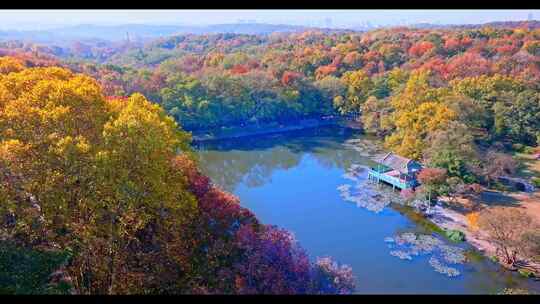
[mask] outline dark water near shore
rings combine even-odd
[[[317,128],[277,134],[200,143],[197,148],[202,170],[217,184],[239,196],[242,205],[252,210],[263,223],[277,225],[292,232],[313,259],[318,256],[331,256],[336,260],[351,266],[357,278],[357,293],[433,293],[456,294],[495,293],[506,287],[523,288],[540,292],[540,283],[525,279],[514,273],[509,273],[487,259],[477,256],[464,264],[456,266],[462,274],[456,277],[451,277],[435,272],[428,262],[430,256],[421,256],[408,260],[402,260],[389,254],[390,250],[383,239],[399,233],[409,232],[432,234],[430,230],[417,222],[416,218],[399,208],[386,207],[382,212],[375,213],[343,199],[338,190],[339,186],[350,182],[343,176],[352,164],[367,165],[373,152],[368,149],[357,151],[348,144],[351,140],[366,139],[356,131],[335,126]],[[460,247],[469,248],[465,243]]]

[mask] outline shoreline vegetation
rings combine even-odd
[[[449,202],[450,197],[440,197],[435,205],[430,207],[429,211],[411,206],[406,203],[400,205],[414,209],[407,210],[394,205],[394,207],[407,214],[412,219],[426,228],[447,238],[448,238],[448,232],[457,231],[463,234],[463,241],[468,243],[476,250],[485,257],[498,264],[509,271],[517,271],[526,277],[537,281],[540,280],[540,264],[533,261],[520,261],[512,265],[507,264],[497,255],[497,244],[492,240],[487,232],[478,227],[472,229],[470,222],[466,214],[455,209]],[[533,196],[538,194],[538,190],[534,193],[528,196]],[[524,194],[519,193],[513,195],[519,196]]]
[[[392,204],[393,208],[408,215],[412,220],[429,230],[449,239],[449,232],[457,232],[463,235],[462,241],[467,243],[473,247],[476,251],[505,269],[511,271],[517,271],[522,275],[528,278],[536,281],[540,281],[540,264],[530,260],[520,260],[513,264],[508,264],[498,255],[496,242],[490,236],[487,232],[479,227],[472,228],[467,215],[470,213],[460,211],[455,209],[455,204],[450,203],[451,198],[442,196],[438,198],[436,204],[427,209],[412,205],[404,201],[397,204]],[[509,195],[523,199],[522,196],[535,197],[540,194],[538,190],[533,193],[510,193]],[[486,190],[484,192],[494,193],[498,196],[503,196],[508,194]],[[459,199],[464,200],[464,198]]]
[[[450,197],[448,206],[458,207],[453,198],[472,196],[482,210],[465,208],[464,217],[477,213],[478,225],[496,241],[498,254],[507,264],[517,266],[523,258],[540,262],[540,231],[534,223],[540,221],[539,197],[527,202],[512,192],[510,201],[489,203],[481,194],[508,188],[500,179],[505,176],[516,176],[525,162],[517,159],[515,152],[540,155],[540,28],[538,23],[437,29],[389,28],[370,31],[328,33],[311,31],[263,36],[237,34],[175,35],[140,44],[100,45],[77,43],[68,50],[17,41],[0,44],[0,184],[1,232],[23,246],[76,249],[67,269],[79,294],[117,294],[138,292],[161,293],[306,293],[307,289],[323,293],[349,293],[353,288],[350,268],[339,268],[326,259],[312,266],[284,231],[258,224],[256,216],[237,206],[238,198],[210,186],[189,157],[190,135],[186,131],[257,121],[291,121],[306,117],[359,116],[365,132],[384,140],[384,149],[425,164],[418,190],[400,194],[421,200]],[[279,123],[252,125],[193,132],[193,140],[227,139],[311,128],[335,122],[314,119],[283,125]],[[536,156],[526,165],[535,170],[527,179],[540,188],[540,159]],[[246,271],[277,265],[274,277]],[[346,284],[323,288],[337,278]],[[296,275],[293,281],[282,269],[291,269]],[[170,227],[188,228],[187,236]],[[182,271],[169,274],[170,264]],[[264,264],[275,257],[283,263]],[[224,260],[222,253],[238,253]],[[149,270],[138,265],[155,265]],[[179,250],[164,250],[174,245]],[[191,269],[188,262],[199,263]],[[283,251],[291,254],[273,256]],[[150,278],[161,278],[158,284]]]
[[[336,125],[348,128],[359,128],[353,125],[347,118],[336,116],[331,116],[318,119],[314,118],[297,120],[287,123],[272,122],[266,123],[249,124],[201,130],[191,131],[193,143],[198,143],[208,141],[220,140],[238,138],[287,132],[291,131],[302,130],[326,126]]]
[[[92,78],[57,67],[28,67],[10,63],[6,66],[0,66],[0,176],[0,270],[0,293],[13,294],[167,294],[350,294],[355,290],[356,280],[350,267],[336,262],[328,256],[312,260],[291,233],[279,227],[261,223],[255,214],[240,205],[239,198],[217,186],[200,171],[189,145],[190,136],[159,106],[137,93],[127,98],[105,98],[100,85]]]
[[[362,191],[350,192],[358,186],[344,185],[338,188],[345,200],[353,202],[359,206],[375,212],[379,212],[388,205],[405,214],[416,223],[433,232],[453,241],[464,241],[471,245],[476,251],[492,261],[511,271],[518,271],[522,276],[536,280],[540,280],[540,264],[528,258],[521,257],[510,264],[505,263],[504,259],[497,253],[497,243],[484,228],[472,224],[469,217],[472,213],[478,215],[480,210],[497,210],[518,207],[525,210],[528,215],[538,220],[540,191],[533,189],[528,192],[512,191],[500,191],[482,187],[477,195],[457,194],[441,195],[437,197],[435,205],[427,208],[426,202],[418,197],[408,197],[402,193],[399,198],[385,196],[386,192],[378,187],[373,188],[364,186]],[[352,165],[345,177],[353,181],[358,182],[357,176],[362,170],[361,166]],[[382,199],[389,202],[374,203],[373,199]],[[360,152],[364,146],[359,146],[354,149]],[[533,168],[536,164],[529,163]]]
[[[438,227],[447,231],[456,230],[461,232],[466,236],[464,241],[468,243],[484,256],[499,264],[506,269],[512,271],[518,271],[523,270],[527,271],[527,277],[536,280],[540,280],[540,264],[528,261],[527,263],[514,265],[506,265],[501,258],[497,258],[497,248],[495,243],[489,239],[488,234],[483,230],[472,231],[469,227],[466,216],[449,208],[439,204],[431,208],[431,215],[425,218]]]
[[[480,229],[475,230],[471,229],[466,215],[459,212],[450,207],[446,202],[447,198],[441,198],[436,205],[431,207],[429,212],[408,204],[404,201],[390,204],[393,208],[404,214],[409,218],[419,225],[432,232],[438,234],[442,237],[449,239],[448,232],[454,231],[458,231],[464,235],[463,241],[469,244],[477,252],[483,256],[498,264],[505,269],[511,271],[525,271],[522,275],[528,278],[536,281],[540,281],[540,264],[530,261],[519,263],[512,265],[505,264],[503,260],[497,257],[497,247],[486,232]]]

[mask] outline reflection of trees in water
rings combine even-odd
[[[237,184],[243,181],[250,187],[257,187],[269,182],[274,171],[280,169],[287,169],[297,166],[305,154],[310,154],[322,166],[330,169],[335,167],[345,169],[360,161],[358,152],[351,149],[345,149],[343,143],[354,135],[353,131],[339,127],[322,127],[320,128],[278,134],[237,139],[231,139],[199,144],[199,157],[201,167],[204,173],[211,177],[213,181],[228,190],[233,191]]]
[[[269,182],[272,172],[277,169],[288,169],[297,166],[301,159],[301,155],[292,152],[284,147],[277,147],[272,149],[260,151],[246,151],[232,150],[227,152],[217,151],[204,151],[199,153],[199,157],[202,170],[206,174],[211,178],[213,182],[221,186],[226,190],[233,191],[237,184],[243,181],[250,187],[256,187]]]
[[[349,168],[354,164],[364,164],[361,158],[358,154],[358,152],[350,149],[345,149],[344,147],[340,147],[340,149],[323,149],[319,150],[312,154],[319,164],[325,168],[331,169],[334,168],[339,168],[345,170]]]

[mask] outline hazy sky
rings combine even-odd
[[[113,25],[118,24],[161,24],[166,25],[181,24],[200,25],[230,23],[235,23],[241,20],[249,20],[264,23],[305,25],[312,26],[320,26],[345,27],[363,24],[368,21],[373,25],[398,25],[420,23],[424,22],[446,24],[481,23],[496,21],[527,20],[530,13],[534,19],[540,19],[540,10],[0,10],[0,29],[44,29],[56,26],[87,24]]]

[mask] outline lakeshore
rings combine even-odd
[[[423,202],[416,200],[411,202],[401,199],[398,195],[388,196],[389,191],[380,187],[375,188],[366,184],[358,184],[356,188],[361,187],[363,191],[356,191],[355,195],[351,195],[351,186],[343,186],[338,189],[342,194],[345,200],[354,202],[359,206],[379,213],[392,202],[396,204],[412,207],[419,216],[436,227],[434,231],[444,235],[446,231],[461,231],[465,236],[465,241],[483,255],[507,269],[513,271],[522,271],[524,275],[536,280],[540,279],[540,264],[533,261],[521,261],[515,265],[506,265],[497,256],[497,247],[486,232],[477,227],[473,230],[467,220],[467,214],[476,210],[487,208],[517,207],[526,212],[535,222],[540,223],[540,191],[533,187],[531,192],[504,192],[485,189],[480,196],[476,198],[456,197],[452,198],[443,196],[438,199],[437,204],[428,210]],[[347,174],[353,181],[358,181],[357,177],[362,168],[353,165]],[[540,161],[528,163],[528,171],[538,171]],[[359,151],[366,148],[362,146],[354,148]]]
[[[496,247],[485,232],[479,229],[471,229],[466,217],[466,213],[478,208],[503,208],[507,207],[518,208],[523,211],[537,223],[540,223],[540,189],[533,187],[532,191],[528,192],[517,192],[485,191],[476,199],[459,198],[454,199],[454,203],[449,203],[450,198],[446,197],[441,197],[439,201],[443,204],[439,204],[431,209],[432,214],[430,220],[442,228],[462,231],[466,237],[466,241],[476,248],[481,253],[493,259],[496,255]],[[540,160],[534,158],[534,155],[518,153],[515,155],[524,165],[518,173],[519,177],[529,180],[540,176]],[[540,279],[540,264],[529,261],[526,266],[526,270],[533,273],[535,280]],[[456,203],[467,212],[455,210],[449,206],[456,206]],[[516,267],[509,267],[501,263],[506,269],[517,270]]]
[[[310,129],[326,126],[331,126],[335,125],[355,129],[359,129],[358,125],[342,117],[337,117],[333,116],[317,119],[304,119],[287,123],[280,123],[276,122],[252,124],[247,124],[238,126],[234,126],[192,131],[192,138],[194,143],[227,139],[232,139],[252,136],[263,135]]]
[[[465,236],[465,240],[477,250],[485,256],[499,263],[503,267],[509,270],[516,271],[520,269],[525,269],[531,273],[533,279],[540,280],[540,264],[529,261],[523,266],[513,266],[505,265],[497,256],[497,248],[493,241],[491,241],[488,234],[480,229],[471,229],[465,214],[452,209],[446,206],[446,198],[442,198],[442,201],[435,206],[431,208],[428,219],[440,228],[447,230],[457,230],[463,232]],[[538,200],[535,205],[529,206],[532,201],[527,201],[523,196],[530,196],[538,198],[540,194],[537,190],[534,194],[510,194],[514,197],[521,198],[521,208],[525,209],[532,208],[535,210],[538,208]]]
[[[414,208],[397,203],[400,198],[399,193],[390,187],[368,187],[367,171],[360,169],[372,166],[372,159],[381,154],[383,150],[376,138],[372,138],[354,130],[334,125],[274,134],[209,141],[197,147],[197,152],[203,171],[217,184],[239,197],[242,204],[260,217],[263,223],[275,223],[293,232],[296,238],[310,253],[311,257],[330,255],[351,266],[358,279],[357,293],[367,294],[378,293],[496,294],[507,288],[520,288],[535,293],[540,292],[540,286],[534,281],[511,271],[503,271],[498,264],[483,256],[468,242],[455,243],[446,238],[443,230]],[[411,233],[417,235],[420,241],[436,242],[443,246],[434,252],[412,256],[412,260],[403,260],[393,255],[398,248],[389,248],[386,238],[407,237]],[[460,247],[467,253],[479,257],[469,259],[463,263],[442,265],[431,263],[431,257],[444,264],[444,254],[436,251],[446,248]],[[454,268],[461,273],[454,277],[437,271],[447,266]],[[397,204],[385,204],[385,198],[389,198]],[[388,276],[387,269],[392,269],[392,276]],[[418,280],[409,280],[412,274]],[[432,235],[437,241],[425,235]]]

